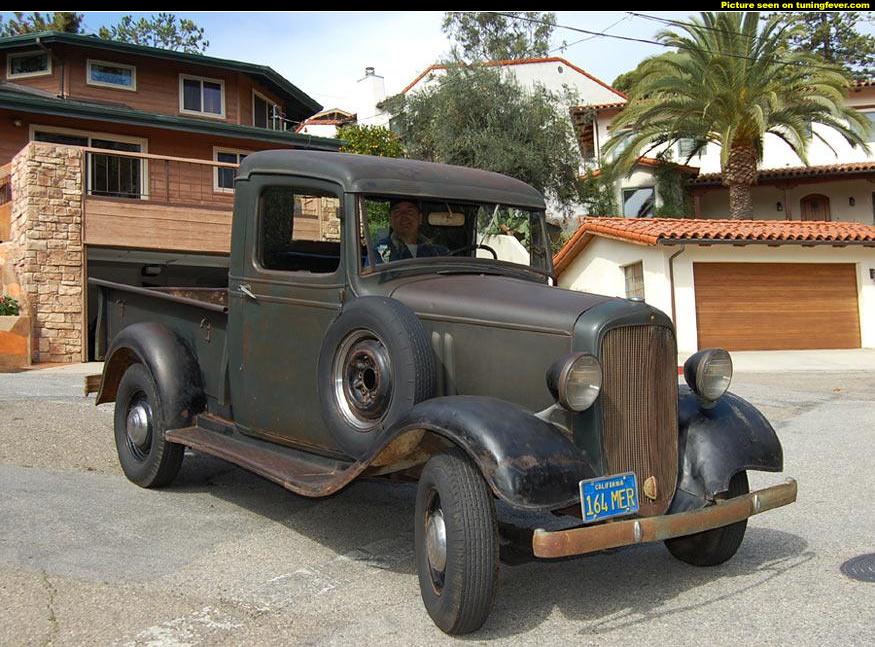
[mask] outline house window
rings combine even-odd
[[[136,91],[136,68],[131,65],[88,59],[87,64],[87,84],[95,86]]]
[[[225,167],[216,167],[214,173],[214,191],[225,193],[233,193],[234,189],[234,179],[236,175],[236,169]],[[228,149],[214,148],[214,160],[223,163],[238,164],[252,151],[244,151]]]
[[[868,142],[875,142],[875,111],[862,111],[863,115],[869,119],[870,129],[868,137]]]
[[[644,286],[643,262],[638,262],[624,267],[626,298],[638,298],[645,299]]]
[[[87,154],[87,191],[89,195],[140,199],[147,197],[143,190],[146,175],[145,160],[135,157],[96,153]],[[31,139],[35,141],[103,149],[109,151],[146,152],[146,141],[136,138],[47,127],[33,126]]]
[[[7,78],[23,78],[47,75],[51,74],[52,70],[51,58],[47,52],[24,52],[26,53],[10,54],[7,55]]]
[[[253,90],[253,125],[257,127],[278,130],[283,130],[282,125],[281,112],[279,106],[257,92]]]
[[[693,152],[696,148],[698,144],[702,143],[701,147],[698,151],[695,156],[700,157],[705,154],[707,147],[707,143],[700,142],[693,138],[683,138],[678,140],[678,149],[680,161],[683,162],[690,158]]]
[[[626,217],[652,217],[654,213],[654,208],[655,192],[653,187],[643,187],[623,190],[623,215]]]
[[[224,84],[222,80],[180,75],[180,112],[187,114],[225,118]]]

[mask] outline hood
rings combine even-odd
[[[580,314],[599,304],[616,298],[569,290],[522,279],[500,276],[473,274],[455,274],[436,277],[432,275],[404,283],[392,291],[391,295],[412,309],[423,318],[459,321],[473,320],[483,324],[493,324],[503,327],[527,329],[556,334],[571,334],[575,323]]]

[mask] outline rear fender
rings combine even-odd
[[[494,398],[477,396],[449,396],[431,399],[416,405],[404,419],[387,431],[387,437],[379,445],[385,448],[391,440],[415,430],[425,430],[435,433],[463,449],[479,469],[495,495],[516,509],[532,511],[548,511],[579,504],[578,484],[580,480],[594,477],[588,457],[558,427],[537,417],[518,405]]]
[[[133,324],[121,330],[114,338],[107,353],[100,387],[96,399],[96,404],[115,401],[118,385],[124,373],[132,363],[144,364],[155,380],[165,417],[165,425],[170,429],[187,426],[196,414],[205,408],[205,398],[201,373],[194,355],[178,335],[164,325],[152,322],[143,322]]]
[[[783,454],[781,445],[773,428],[760,411],[747,401],[728,392],[718,400],[712,408],[702,408],[696,396],[688,387],[682,386],[679,390],[679,431],[680,471],[678,489],[668,512],[674,513],[703,507],[718,494],[727,490],[731,477],[740,471],[749,470],[777,472],[783,470]]]

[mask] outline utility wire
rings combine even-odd
[[[551,23],[544,20],[515,15],[511,13],[494,11],[489,13],[527,22],[552,26],[597,37],[611,38],[629,42],[635,42],[660,46],[662,47],[697,51],[696,48],[669,44],[654,40],[596,32],[576,27]],[[816,68],[835,71],[836,67],[820,65],[804,62],[783,61],[777,57],[773,57],[776,64],[795,67]],[[720,54],[727,57],[754,61],[759,59],[745,55],[724,52]]]

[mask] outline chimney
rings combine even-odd
[[[386,98],[384,78],[376,74],[374,67],[368,66],[365,70],[365,76],[357,82],[356,97],[357,103],[356,108],[357,120],[359,124],[372,125],[385,125],[389,119],[375,106]]]

